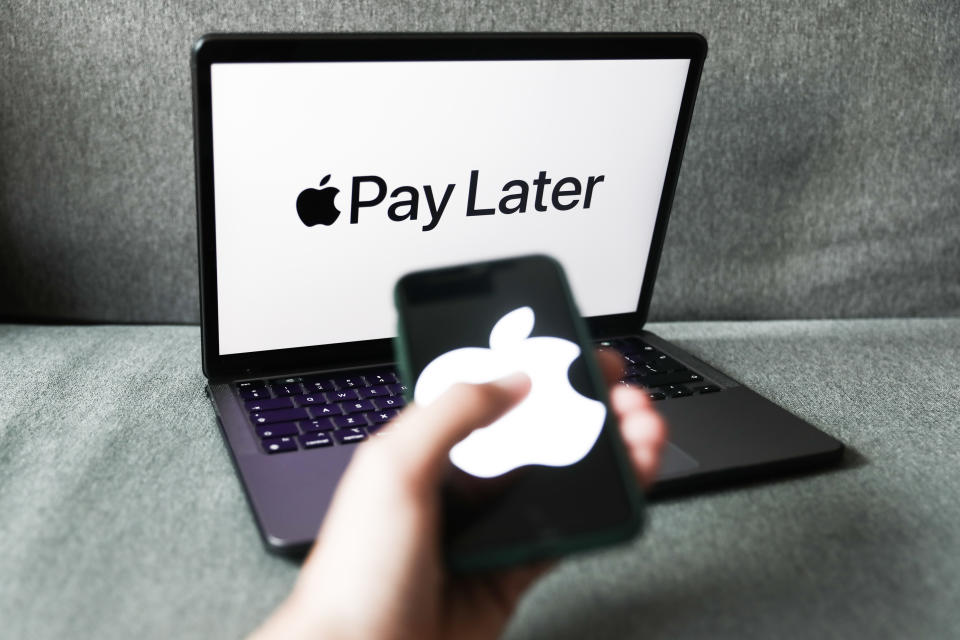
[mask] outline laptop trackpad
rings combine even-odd
[[[662,479],[687,473],[699,466],[699,463],[691,456],[671,442],[667,442],[662,451],[659,471],[657,475],[657,479]]]

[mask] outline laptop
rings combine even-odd
[[[706,49],[704,38],[695,34],[366,34],[306,35],[227,34],[203,36],[192,51],[203,368],[218,423],[267,548],[299,553],[313,542],[340,476],[354,453],[404,406],[405,381],[397,378],[391,346],[396,320],[391,291],[399,276],[414,270],[523,254],[550,254],[563,264],[578,305],[598,343],[621,351],[629,364],[624,382],[643,386],[669,424],[670,438],[654,493],[682,491],[828,464],[840,460],[844,445],[702,361],[644,328]]]

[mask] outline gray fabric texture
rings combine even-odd
[[[408,1],[289,2],[102,3],[88,0],[60,3],[14,0],[0,4],[0,311],[0,317],[74,319],[125,322],[194,322],[198,320],[189,54],[192,41],[206,31],[685,30],[703,32],[711,46],[682,171],[653,307],[655,319],[690,319],[957,315],[960,307],[960,75],[960,5],[955,0],[894,2],[772,1],[693,3],[596,2]]]
[[[850,445],[852,451],[843,469],[658,503],[649,510],[649,528],[635,543],[566,560],[531,590],[506,633],[507,638],[934,638],[955,637],[960,624],[960,502],[960,373],[960,319],[678,323],[651,327]],[[199,331],[194,327],[93,327],[0,325],[0,636],[7,638],[236,638],[256,625],[292,586],[298,564],[265,553],[203,393],[199,357]]]

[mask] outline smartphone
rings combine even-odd
[[[426,406],[456,382],[484,383],[521,370],[531,377],[531,390],[523,401],[495,423],[477,430],[453,448],[442,492],[444,549],[448,567],[459,572],[487,570],[624,541],[636,535],[642,523],[642,498],[629,464],[585,322],[580,317],[560,263],[550,257],[534,255],[411,273],[399,279],[394,291],[399,323],[395,350],[400,373],[408,382],[408,399]]]

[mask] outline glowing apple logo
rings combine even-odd
[[[471,347],[459,348],[440,355],[426,366],[415,385],[414,398],[418,404],[427,405],[456,382],[482,383],[491,381],[517,371],[523,371],[531,378],[532,386],[529,394],[518,406],[489,426],[476,430],[452,449],[450,458],[454,465],[472,476],[491,478],[525,465],[537,464],[558,467],[571,465],[584,457],[593,447],[602,429],[607,414],[603,403],[583,396],[573,389],[568,380],[568,367],[581,353],[579,346],[567,340],[555,337],[529,337],[535,322],[534,310],[526,306],[511,311],[498,320],[489,336],[490,349]]]

